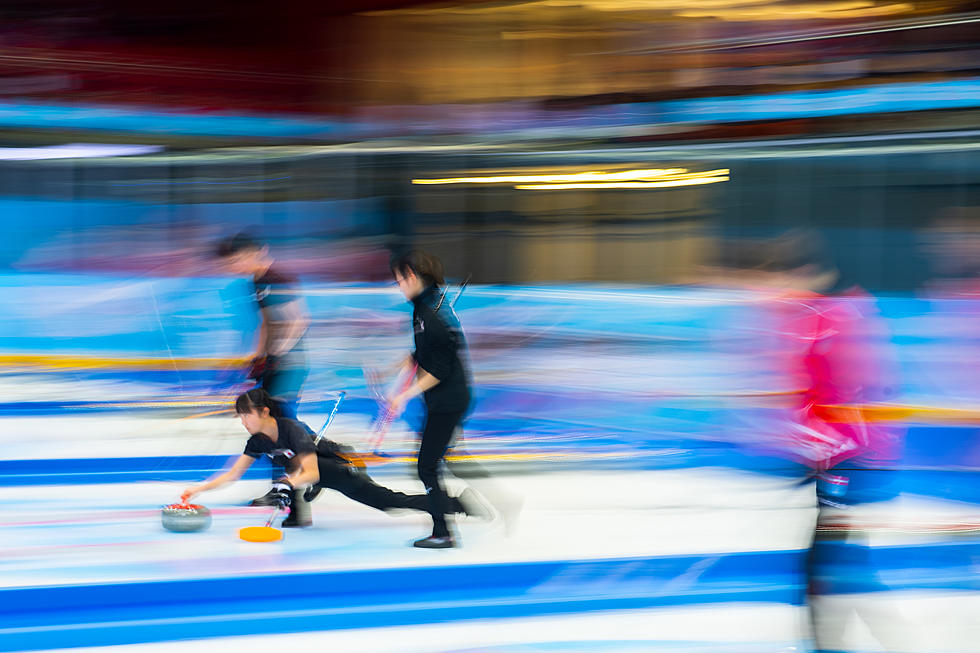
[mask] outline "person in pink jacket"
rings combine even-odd
[[[819,512],[806,559],[807,596],[815,648],[822,651],[837,643],[847,615],[826,608],[820,597],[841,580],[862,583],[864,587],[885,589],[875,571],[865,533],[848,516],[856,506],[892,499],[897,495],[896,468],[900,462],[905,427],[901,423],[876,420],[870,408],[897,395],[897,365],[895,353],[873,297],[859,288],[843,286],[834,267],[828,263],[820,236],[810,231],[797,231],[772,240],[738,243],[737,265],[723,276],[742,290],[751,290],[750,322],[756,338],[752,346],[754,362],[762,362],[785,386],[779,396],[783,419],[758,444],[761,453],[776,452],[804,469],[801,483],[813,485]],[[876,637],[885,645],[900,631],[900,620],[870,604],[858,605],[857,611]],[[839,578],[841,544],[828,546],[827,539],[846,540],[848,577]]]

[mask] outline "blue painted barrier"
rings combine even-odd
[[[0,651],[111,645],[197,638],[391,626],[479,619],[506,618],[726,602],[770,602],[800,605],[803,599],[803,551],[764,552],[515,563],[284,574],[280,575],[0,589]],[[850,544],[832,544],[841,580],[831,591],[844,593],[912,589],[980,589],[977,579],[969,570],[980,551],[980,541],[970,541],[957,544],[882,547],[871,550],[872,569],[861,569],[848,562]]]
[[[5,605],[0,624],[0,651],[89,646],[98,646],[194,638],[388,626],[465,620],[516,617],[732,601],[797,603],[801,597],[800,578],[801,552],[781,551],[716,555],[543,562],[326,572],[155,582],[141,582],[10,589],[0,590],[0,604]]]

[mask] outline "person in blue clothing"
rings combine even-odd
[[[413,543],[418,548],[451,548],[457,545],[446,516],[448,497],[440,477],[440,467],[457,431],[470,409],[472,394],[466,342],[459,320],[443,287],[445,282],[441,262],[432,255],[419,251],[411,251],[392,258],[391,269],[400,290],[413,305],[413,323],[415,350],[402,364],[403,368],[415,368],[415,378],[409,386],[390,399],[390,409],[394,415],[400,414],[408,400],[423,394],[426,411],[425,422],[421,433],[417,467],[418,475],[429,497],[429,513],[433,522],[432,534]]]

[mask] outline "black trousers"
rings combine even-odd
[[[428,512],[430,508],[429,497],[423,494],[407,494],[395,491],[377,484],[363,471],[342,459],[319,455],[318,460],[320,478],[318,486],[335,490],[353,500],[376,509],[384,511],[392,509],[409,509]],[[461,513],[466,512],[457,498],[451,498],[446,502],[444,510]]]
[[[423,484],[428,495],[428,510],[433,521],[433,537],[442,537],[450,535],[445,515],[449,513],[450,501],[440,480],[440,464],[444,459],[448,448],[453,439],[453,435],[463,419],[466,411],[428,413],[422,432],[417,466],[419,479]]]

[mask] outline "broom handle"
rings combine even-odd
[[[277,505],[271,516],[268,520],[265,525],[266,528],[270,527],[280,512],[281,510],[281,506]]]

